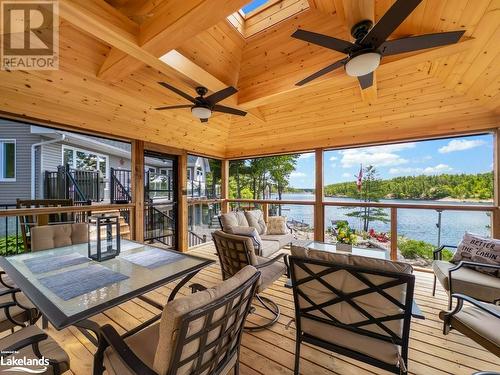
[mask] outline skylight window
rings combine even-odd
[[[243,7],[242,6],[241,11],[245,14],[247,14],[261,6],[268,2],[270,0],[253,0],[247,4]]]

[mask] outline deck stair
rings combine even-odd
[[[131,238],[131,232],[129,223],[128,223],[123,215],[121,215],[119,210],[107,210],[103,211],[99,210],[100,211],[92,211],[92,215],[102,214],[113,215],[117,215],[119,216],[120,228],[120,234],[122,238],[130,240]]]

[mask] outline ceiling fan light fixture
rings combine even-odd
[[[345,68],[346,73],[350,76],[354,77],[358,77],[366,75],[376,70],[380,64],[381,56],[379,53],[373,52],[368,52],[356,56],[352,58],[346,63]]]
[[[212,113],[212,112],[209,108],[201,106],[193,106],[191,110],[192,114],[199,119],[207,119],[211,117]]]

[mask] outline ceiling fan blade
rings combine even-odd
[[[213,107],[213,111],[217,111],[218,112],[231,114],[233,115],[244,116],[248,113],[237,109],[224,106],[220,105],[216,105]]]
[[[457,43],[465,32],[465,30],[456,31],[421,35],[386,41],[379,48],[380,53],[384,56],[414,51],[442,46]]]
[[[195,99],[189,95],[174,87],[164,82],[158,82],[160,85],[174,92],[180,96],[181,96],[193,103],[195,103]]]
[[[298,28],[291,36],[294,38],[298,39],[317,45],[330,49],[343,53],[349,53],[352,49],[356,48],[356,45],[350,42],[325,35],[304,30]]]
[[[374,75],[373,72],[366,75],[357,77],[360,85],[361,89],[366,89],[372,86],[373,84]]]
[[[201,122],[203,123],[208,122],[208,118],[201,118],[200,121]]]
[[[373,27],[364,38],[360,42],[363,46],[377,48],[380,46],[413,11],[423,0],[397,0],[391,7]]]
[[[190,108],[193,106],[191,105],[177,105],[173,106],[167,106],[155,108],[155,110],[162,110],[177,109],[186,108]]]
[[[231,86],[214,93],[207,97],[205,99],[212,104],[212,105],[221,101],[234,94],[238,91],[237,89]]]
[[[348,60],[348,58],[343,58],[345,59],[339,60],[328,66],[324,68],[309,76],[297,83],[296,82],[296,86],[301,86],[313,80],[334,70],[344,65]]]

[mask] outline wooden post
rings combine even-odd
[[[144,142],[136,140],[132,142],[131,150],[132,150],[131,160],[132,182],[131,186],[132,190],[132,201],[135,205],[133,212],[134,216],[133,225],[133,238],[139,242],[144,242],[144,208],[145,210],[144,201]]]
[[[229,197],[229,160],[225,159],[220,162],[222,163],[221,170],[221,189],[222,201],[221,208],[223,213],[225,213],[229,212],[229,203],[226,201]]]
[[[494,187],[494,203],[495,209],[491,215],[491,234],[493,238],[500,239],[500,129],[497,129],[494,135],[494,160],[493,164],[494,174],[493,189]]]
[[[390,257],[393,261],[397,260],[398,239],[397,226],[397,208],[393,207],[391,207],[391,234],[390,253]]]
[[[324,218],[325,210],[323,206],[323,149],[316,149],[315,152],[315,194],[314,217],[314,237],[315,241],[324,241],[324,235],[325,225]]]
[[[268,222],[269,214],[269,204],[267,203],[263,203],[262,208],[263,214],[263,218],[266,224]]]
[[[188,236],[188,213],[187,190],[187,164],[188,156],[186,152],[178,156],[178,213],[177,217],[178,223],[177,227],[178,229],[178,244],[177,249],[183,252],[187,251],[189,247]]]

